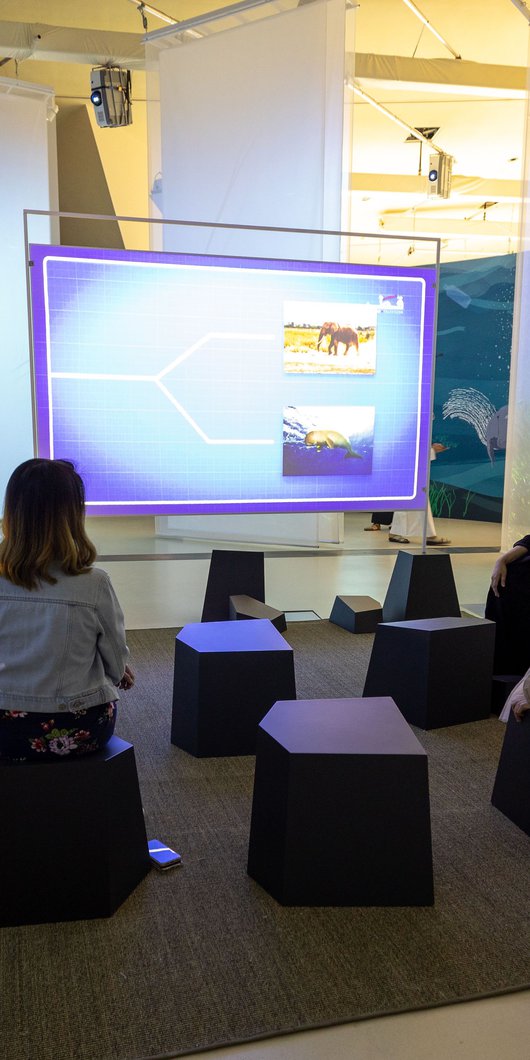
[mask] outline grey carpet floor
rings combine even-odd
[[[436,902],[433,908],[282,908],[245,874],[254,758],[195,759],[169,744],[174,635],[176,630],[135,631],[128,636],[137,677],[135,689],[123,698],[117,733],[134,743],[149,835],[165,840],[183,854],[183,866],[165,874],[153,870],[111,919],[4,929],[0,930],[0,1055],[8,1060],[129,1060],[161,1054],[182,1055],[197,1048],[380,1013],[437,1004],[530,984],[528,898],[530,891],[530,843],[528,838],[489,804],[504,728],[498,719],[417,734],[429,755]],[[298,698],[360,696],[372,641],[371,636],[353,636],[325,621],[290,624],[286,637],[295,649]],[[315,858],[315,871],[326,871]]]

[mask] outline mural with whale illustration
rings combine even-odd
[[[437,461],[431,468],[430,500],[434,515],[438,517],[500,522],[502,514],[508,420],[508,400],[515,278],[516,254],[441,264],[440,289],[438,311],[436,367],[434,395],[435,435],[447,448],[443,461]]]

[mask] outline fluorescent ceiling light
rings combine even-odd
[[[421,12],[411,0],[402,0],[406,5],[415,15],[430,31],[451,53],[456,59],[461,59],[461,55],[456,52],[443,37],[433,26],[425,16]]]
[[[358,77],[357,83],[375,86],[381,91],[399,92],[404,93],[417,92],[440,95],[470,96],[487,99],[502,99],[525,100],[528,94],[527,90],[522,88],[510,88],[502,86],[485,86],[435,82],[386,80],[375,78]]]

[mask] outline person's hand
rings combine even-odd
[[[522,690],[513,701],[511,707],[517,721],[521,722],[526,712],[530,711],[530,706]]]
[[[118,683],[117,688],[124,690],[129,690],[134,684],[135,680],[135,676],[129,666],[126,666],[124,673],[121,679]]]
[[[495,596],[499,598],[499,587],[504,588],[506,584],[507,569],[507,565],[503,558],[500,558],[496,563],[493,569],[491,579],[491,587]]]
[[[432,448],[436,453],[440,453],[448,450],[449,448],[450,447],[443,445],[445,444],[433,442],[435,443],[432,443]]]

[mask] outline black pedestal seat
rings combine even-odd
[[[257,726],[277,698],[292,698],[296,697],[293,650],[268,619],[248,620],[189,624],[176,636],[171,739],[172,743],[197,757],[210,756],[250,755],[255,753]]]
[[[283,905],[388,906],[430,905],[434,902],[427,755],[391,698],[304,700],[276,703],[259,725],[247,873]]]
[[[133,746],[114,735],[103,750],[80,758],[55,762],[4,762],[0,764],[0,800],[2,807],[0,837],[2,864],[0,875],[0,925],[7,926],[64,921],[111,916],[149,871],[150,862]]]
[[[364,688],[364,696],[391,695],[409,723],[427,729],[480,720],[489,717],[491,705],[491,690],[495,629],[495,624],[485,619],[446,617],[379,624],[376,632]]]
[[[522,721],[517,721],[514,715],[510,713],[503,744],[492,795],[492,804],[530,837],[530,713],[525,714]]]
[[[413,622],[383,622],[377,626],[365,686],[364,695],[391,695],[409,723],[427,729],[478,721],[490,717],[495,623],[483,618],[426,618]]]
[[[285,613],[278,610],[268,605],[261,601],[247,595],[236,595],[229,597],[229,616],[231,620],[245,620],[268,619],[280,633],[286,631],[287,627]]]
[[[338,596],[335,599],[330,616],[329,621],[353,633],[374,633],[378,624],[382,619],[382,610],[381,603],[371,597],[363,596]]]
[[[265,576],[263,552],[214,549],[211,555],[210,565],[201,619],[202,622],[225,621],[230,618],[230,608],[229,599],[231,595],[247,595],[260,602],[265,602]]]

